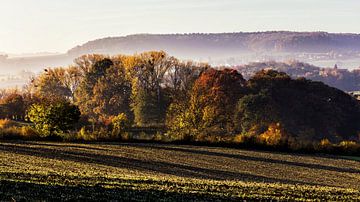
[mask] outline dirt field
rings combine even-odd
[[[6,201],[33,200],[96,200],[100,198],[104,200],[125,200],[148,201],[161,199],[165,201],[207,201],[216,200],[227,201],[264,199],[289,200],[315,200],[319,199],[340,201],[347,200],[360,200],[360,162],[355,158],[348,159],[331,156],[313,156],[223,148],[175,145],[121,143],[72,144],[68,143],[38,142],[0,142],[0,200]]]

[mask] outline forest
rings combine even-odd
[[[235,69],[214,68],[206,64],[179,60],[161,51],[153,51],[132,55],[119,55],[113,56],[94,54],[84,55],[74,60],[74,64],[68,67],[48,68],[38,75],[22,90],[2,90],[0,96],[0,139],[39,139],[69,141],[131,141],[140,140],[166,142],[187,142],[207,144],[229,144],[310,151],[317,150],[325,152],[341,152],[353,154],[360,154],[360,102],[341,90],[329,86],[321,82],[308,80],[302,77],[294,79],[285,73],[269,69],[260,70],[247,79]]]

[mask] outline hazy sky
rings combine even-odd
[[[360,33],[360,0],[0,0],[0,52],[19,53],[48,51],[53,52],[64,52],[76,45],[82,44],[90,40],[110,36],[120,36],[137,33],[166,33],[221,32],[255,31],[274,30],[311,31],[348,32]]]

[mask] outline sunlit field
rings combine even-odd
[[[237,149],[197,146],[124,143],[104,143],[82,144],[43,142],[16,142],[0,142],[0,200],[8,201],[25,199],[30,200],[96,200],[100,198],[106,200],[127,200],[146,201],[150,200],[177,201],[213,201],[234,201],[242,199],[253,200],[263,199],[268,200],[324,200],[339,201],[360,200],[360,163],[357,158],[346,158],[330,156],[315,156],[243,150]]]

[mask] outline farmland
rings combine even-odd
[[[347,157],[338,157],[327,155],[306,155],[212,147],[199,146],[140,143],[93,143],[89,144],[69,143],[39,142],[3,141],[0,145],[0,201],[18,201],[23,199],[32,200],[96,200],[100,199],[109,200],[132,200],[141,201],[162,199],[166,201],[212,200],[233,201],[244,199],[249,200],[261,199],[266,200],[317,200],[321,199],[330,200],[360,200],[360,163],[357,158]]]

